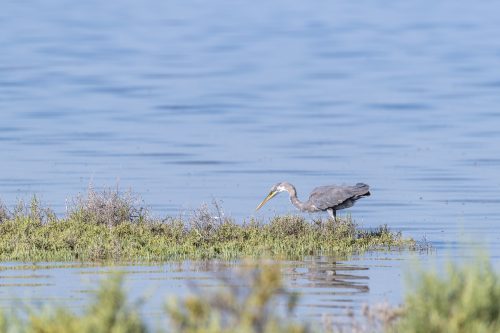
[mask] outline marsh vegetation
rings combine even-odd
[[[379,249],[387,250],[392,249],[412,248],[416,245],[413,240],[403,238],[400,233],[390,231],[386,226],[368,230],[358,226],[349,217],[335,222],[328,219],[307,220],[301,216],[288,215],[275,217],[266,222],[252,219],[238,223],[224,214],[216,202],[212,208],[206,205],[187,217],[154,218],[141,200],[129,192],[121,193],[117,190],[94,191],[91,187],[87,194],[71,200],[65,217],[58,217],[49,209],[42,206],[36,196],[28,203],[20,202],[13,210],[8,210],[4,205],[0,205],[0,260],[58,261],[79,260],[84,261],[107,260],[152,261],[219,258],[226,259],[247,256],[258,257],[269,256],[273,257],[296,258],[306,255],[344,254]]]

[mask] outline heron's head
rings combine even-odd
[[[260,209],[264,204],[275,196],[279,193],[283,191],[286,191],[286,188],[284,183],[276,183],[271,189],[269,193],[265,199],[257,206],[256,211]]]

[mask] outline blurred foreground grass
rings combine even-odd
[[[264,263],[235,273],[231,279],[226,280],[223,288],[211,294],[199,293],[183,299],[171,299],[164,308],[164,327],[147,327],[139,312],[139,306],[128,301],[124,292],[120,275],[103,281],[95,298],[81,314],[75,314],[62,307],[43,306],[40,310],[32,309],[22,313],[0,309],[0,332],[90,332],[96,333],[113,332],[229,333],[271,333],[300,332],[304,333],[375,332],[385,333],[402,332],[438,332],[463,333],[500,332],[500,277],[493,269],[488,260],[479,260],[476,264],[469,266],[450,264],[447,272],[441,275],[421,271],[414,275],[413,288],[409,290],[403,305],[396,308],[385,305],[364,308],[362,317],[352,319],[350,324],[337,325],[331,321],[310,323],[291,319],[299,297],[284,287],[279,266]],[[238,283],[231,283],[235,278]]]
[[[204,206],[187,218],[172,218],[158,219],[152,217],[142,203],[129,193],[121,193],[116,190],[94,191],[91,187],[86,196],[80,196],[73,200],[69,206],[65,217],[59,218],[49,209],[42,207],[36,197],[29,203],[20,203],[11,211],[0,203],[0,260],[21,261],[66,261],[70,260],[93,261],[99,260],[148,261],[221,258],[226,259],[247,256],[278,256],[292,259],[307,255],[343,254],[380,249],[408,249],[416,246],[413,240],[403,238],[400,233],[392,232],[385,226],[370,230],[360,229],[349,217],[336,222],[321,219],[309,221],[300,216],[278,216],[265,223],[253,219],[239,224],[225,216],[216,203],[214,209]]]
[[[453,333],[500,332],[500,275],[494,269],[490,261],[484,257],[476,257],[473,263],[460,265],[456,263],[448,263],[445,272],[432,271],[428,272],[422,271],[413,275],[409,283],[410,289],[405,299],[404,314],[398,324],[392,332],[408,332],[423,333],[446,332]]]

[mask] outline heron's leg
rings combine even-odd
[[[336,210],[332,209],[333,208],[328,208],[327,211],[331,219],[333,219],[336,223]]]

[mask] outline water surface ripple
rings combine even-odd
[[[350,209],[356,221],[369,228],[384,224],[420,240],[424,235],[441,253],[471,250],[471,241],[480,241],[496,259],[499,253],[500,191],[500,38],[499,3],[468,1],[345,1],[260,1],[247,4],[225,0],[168,2],[155,0],[110,2],[57,0],[53,1],[4,1],[0,15],[0,198],[11,207],[18,199],[40,194],[42,201],[64,215],[66,201],[90,185],[129,187],[142,196],[157,215],[179,215],[215,198],[221,200],[227,214],[241,220],[295,211],[284,196],[275,199],[256,215],[254,209],[273,183],[286,180],[296,185],[303,199],[315,185],[364,182],[372,186],[372,196]],[[338,281],[323,273],[320,279],[309,278],[309,273],[289,273],[290,283],[300,279],[300,288],[323,287],[334,295],[347,288],[347,302],[324,304],[344,306],[357,301],[358,294],[382,295],[375,290],[400,283],[400,270],[341,271]],[[39,283],[39,277],[1,280],[1,286]],[[61,287],[65,280],[45,277],[41,285],[26,290]],[[321,292],[311,306],[330,294]],[[394,288],[393,299],[400,300],[402,295]],[[57,275],[58,270],[48,270],[39,274]],[[345,264],[358,266],[359,259]]]

